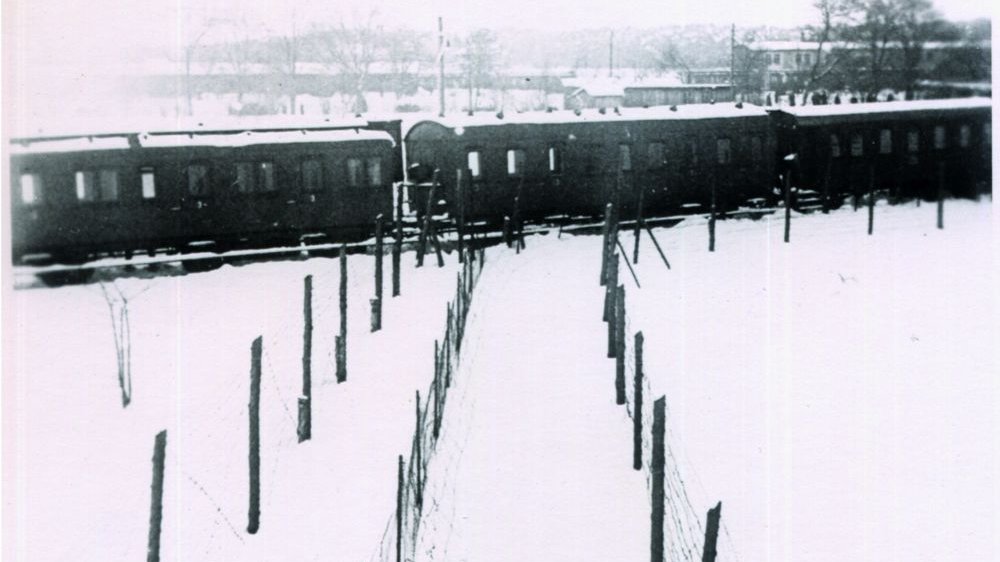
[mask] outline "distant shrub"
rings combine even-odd
[[[395,106],[395,111],[403,113],[412,112],[417,112],[421,111],[421,107],[419,105],[412,103],[403,103]]]

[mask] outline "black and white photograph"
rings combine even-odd
[[[2,330],[0,393],[0,558],[11,561],[282,562],[795,562],[1000,560],[1000,210],[993,201],[992,4],[965,0],[787,0],[467,1],[3,0],[0,243]]]

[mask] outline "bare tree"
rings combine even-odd
[[[223,44],[223,56],[234,79],[233,85],[237,94],[237,100],[241,102],[249,86],[249,79],[254,61],[254,42],[251,37],[249,25],[244,17],[230,23],[227,41]]]
[[[859,59],[860,66],[858,70],[864,76],[862,88],[868,97],[872,97],[887,84],[886,75],[892,68],[892,58],[893,42],[897,39],[900,20],[899,3],[895,0],[849,0],[848,6],[853,24],[845,29],[845,38],[857,42],[863,46],[862,54]]]
[[[290,113],[294,114],[298,112],[297,101],[298,90],[297,73],[304,42],[299,29],[296,10],[293,3],[293,7],[285,27],[275,34],[275,39],[270,43],[267,57],[272,68],[281,79],[281,83],[290,102]]]
[[[937,31],[943,27],[943,22],[940,17],[933,9],[929,0],[897,0],[900,5],[900,20],[897,28],[898,32],[898,39],[901,52],[901,76],[907,99],[912,98],[913,89],[920,76],[920,67],[924,45]]]
[[[185,111],[188,116],[193,115],[193,101],[194,91],[192,71],[192,67],[205,38],[219,23],[219,19],[204,17],[197,15],[190,15],[189,21],[179,27],[190,34],[183,40],[182,55],[184,66],[184,77],[186,106]]]
[[[843,33],[849,11],[848,0],[814,0],[813,5],[819,16],[817,25],[807,26],[805,31],[816,45],[811,67],[804,83],[805,94],[804,99],[808,97],[810,90],[814,88],[838,68],[845,55],[845,50],[834,48],[836,43]]]
[[[496,34],[492,31],[487,29],[479,29],[469,34],[464,41],[465,51],[462,58],[462,70],[465,77],[470,94],[470,111],[477,109],[481,88],[493,86],[500,68],[500,60],[501,54]]]
[[[432,62],[425,48],[425,35],[417,34],[408,30],[396,30],[384,34],[385,56],[392,74],[394,90],[397,95],[413,93],[419,84],[419,77],[423,68]]]
[[[353,113],[363,113],[367,111],[367,103],[364,97],[372,64],[376,61],[383,34],[383,28],[377,24],[377,10],[371,10],[366,17],[351,25],[341,20],[339,28],[322,34],[321,41],[323,52],[329,62],[337,69],[349,88],[348,95],[352,97],[351,106]]]

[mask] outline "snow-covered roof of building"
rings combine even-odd
[[[763,117],[768,114],[762,107],[750,104],[744,104],[740,107],[733,103],[717,103],[715,104],[687,104],[670,107],[658,106],[647,108],[625,107],[603,112],[597,109],[584,109],[578,114],[574,111],[567,110],[548,112],[505,113],[502,119],[493,113],[480,112],[470,116],[465,114],[425,120],[424,122],[433,122],[450,129],[455,129],[457,134],[462,134],[459,130],[471,127],[484,127],[510,125],[530,125],[646,121],[706,119],[748,117]]]
[[[55,153],[113,150],[126,150],[130,148],[129,141],[126,136],[115,136],[113,137],[82,137],[26,142],[12,142],[10,146],[10,154],[17,155]]]
[[[145,148],[168,148],[190,146],[213,147],[239,147],[272,144],[313,143],[336,143],[366,141],[388,141],[394,144],[393,136],[383,131],[347,129],[343,130],[321,130],[275,131],[267,132],[249,131],[233,134],[141,134],[138,138],[140,145]]]
[[[956,110],[990,108],[993,102],[990,98],[975,97],[971,98],[962,98],[927,100],[880,102],[845,104],[790,106],[782,107],[780,111],[793,115],[801,119],[855,115],[866,115],[924,111],[952,111]]]

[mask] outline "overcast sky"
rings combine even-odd
[[[478,27],[506,27],[563,29],[636,26],[645,27],[691,23],[792,26],[809,23],[813,17],[812,0],[771,0],[764,2],[724,0],[446,0],[380,0],[376,3],[305,0],[172,0],[6,0],[4,18],[13,17],[19,33],[18,59],[29,64],[44,64],[56,61],[90,62],[88,66],[112,68],[118,62],[143,58],[151,51],[166,55],[200,32],[199,22],[206,18],[245,18],[256,26],[279,31],[295,17],[300,28],[334,23],[343,18],[350,19],[377,6],[380,21],[385,25],[435,30],[437,14],[444,15],[446,28],[455,33]],[[983,0],[936,0],[937,9],[951,20],[990,16],[990,2]],[[7,9],[16,3],[21,11]]]

